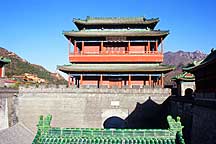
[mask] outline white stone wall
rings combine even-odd
[[[22,88],[19,92],[19,96],[18,100],[17,111],[18,120],[34,131],[36,131],[36,126],[38,119],[40,115],[52,114],[53,116],[52,125],[60,127],[101,127],[104,120],[110,116],[118,116],[124,118],[128,116],[135,108],[137,103],[143,103],[151,97],[151,100],[159,104],[163,103],[171,93],[171,89],[155,89],[151,88],[147,89],[82,89],[60,88]]]
[[[185,96],[185,90],[189,88],[193,90],[193,93],[195,91],[196,87],[195,86],[195,82],[182,82],[180,83],[181,87],[180,91],[181,91],[180,95],[183,96]]]

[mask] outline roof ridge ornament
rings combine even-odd
[[[184,127],[184,125],[183,127],[181,123],[180,119],[181,120],[179,116],[177,116],[176,120],[171,117],[173,116],[168,115],[167,118],[168,123],[170,131],[176,133],[177,138],[180,144],[185,144],[185,142],[183,136],[182,130]]]
[[[52,127],[51,126],[50,124],[52,119],[52,115],[49,114],[45,117],[44,118],[42,114],[39,118],[39,121],[37,125],[38,131],[48,131],[48,129]]]

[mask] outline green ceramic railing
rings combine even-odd
[[[89,128],[55,128],[50,126],[50,123],[53,116],[49,115],[45,118],[42,117],[44,116],[40,116],[38,126],[38,131],[32,144],[177,144],[185,144],[182,133],[182,126],[180,121],[180,117],[177,117],[177,122],[170,116],[166,117],[169,125],[169,129],[111,129]]]

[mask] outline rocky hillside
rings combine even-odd
[[[175,70],[169,73],[165,76],[165,83],[167,84],[171,84],[170,79],[174,76],[182,72],[182,67],[187,65],[188,64],[193,62],[194,61],[199,61],[205,58],[207,55],[203,53],[200,51],[190,52],[178,51],[176,52],[168,52],[164,53],[164,64],[170,65],[174,65],[176,68]]]
[[[50,72],[43,67],[39,65],[29,63],[29,62],[24,59],[23,59],[16,54],[7,50],[4,48],[0,48],[0,56],[7,57],[5,58],[10,58],[12,62],[11,63],[6,65],[5,67],[6,75],[9,79],[10,78],[14,76],[24,75],[22,74],[27,73],[33,74],[38,76],[37,77],[44,79],[50,84],[66,84],[66,80],[61,76],[59,74],[53,73]]]

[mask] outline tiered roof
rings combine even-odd
[[[180,73],[180,74],[175,76],[175,77],[172,78],[172,80],[177,81],[195,81],[195,77],[194,74],[192,74],[188,72],[182,72],[184,73]]]
[[[78,19],[74,19],[73,21],[76,25],[78,27],[78,31],[64,31],[63,33],[67,39],[69,39],[72,43],[76,41],[79,48],[81,45],[80,41],[84,41],[88,44],[91,42],[95,43],[103,41],[104,42],[135,42],[133,43],[140,42],[156,42],[159,46],[162,41],[169,33],[169,31],[154,30],[155,27],[159,20],[158,18],[152,19],[147,19],[144,17],[119,18],[118,17],[108,18],[102,18],[88,17],[84,20]],[[158,62],[161,62],[163,57],[161,53],[155,53],[151,54],[150,53],[146,54],[140,54],[146,58],[156,55],[162,59],[157,61],[153,58],[148,58],[152,60],[146,61],[142,60],[143,63],[132,64],[130,60],[123,60],[131,64],[109,64],[104,61],[104,64],[100,63],[101,64],[84,64],[89,63],[87,55],[81,55],[76,57],[82,58],[86,58],[86,61],[82,60],[83,63],[59,66],[58,67],[59,70],[68,73],[78,73],[76,72],[85,73],[92,73],[96,72],[103,73],[107,72],[108,73],[113,73],[117,72],[124,73],[131,73],[135,72],[140,73],[154,73],[161,72],[166,73],[173,70],[175,67],[163,65],[159,65]],[[131,54],[138,59],[135,60],[140,62],[142,58],[136,57],[135,54]],[[150,66],[146,64],[156,63],[156,65]],[[118,58],[118,55],[113,54],[112,57]],[[101,53],[100,57],[105,59]],[[69,58],[76,58],[74,55]],[[124,55],[119,55],[120,56]]]
[[[83,144],[121,144],[123,143],[128,144],[133,143],[146,144],[156,144],[160,143],[167,144],[174,144],[176,143],[181,144],[185,144],[184,140],[182,136],[182,130],[183,126],[181,124],[180,119],[178,116],[176,121],[170,116],[166,117],[169,125],[169,129],[111,129],[89,128],[54,128],[50,126],[51,119],[51,115],[49,115],[45,118],[44,119],[42,115],[39,121],[37,133],[33,142],[33,144],[69,144],[67,143],[76,144],[78,143]]]

